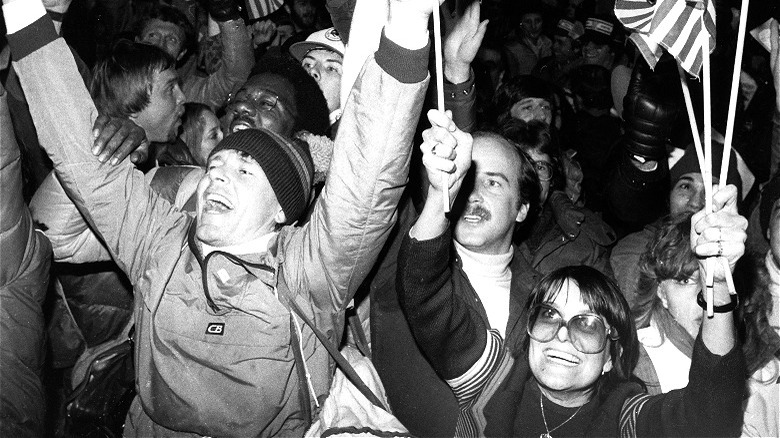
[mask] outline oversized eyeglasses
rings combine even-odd
[[[569,340],[578,351],[588,354],[598,353],[604,350],[608,339],[617,340],[619,336],[614,328],[608,328],[603,318],[597,314],[587,313],[576,315],[565,321],[559,311],[548,304],[540,303],[531,309],[527,327],[527,332],[531,338],[538,342],[545,343],[555,338],[562,327],[566,326]]]
[[[548,181],[552,179],[553,173],[553,168],[551,164],[547,162],[543,161],[534,161],[533,163],[539,179],[541,181]]]
[[[256,108],[263,111],[270,111],[275,108],[279,100],[279,96],[269,90],[263,89],[256,90],[252,93],[247,92],[245,89],[241,89],[234,95],[233,93],[229,94],[227,102],[228,105],[236,103],[246,102],[251,104]]]

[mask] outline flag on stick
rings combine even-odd
[[[680,64],[686,72],[698,78],[703,61],[702,52],[702,41],[699,36],[704,32],[709,36],[709,48],[715,48],[715,9],[712,0],[659,0],[653,3],[648,0],[615,0],[615,14],[618,19],[627,29],[635,31],[629,38],[634,42],[650,67],[654,68],[664,49],[670,53]]]
[[[245,0],[248,14],[250,19],[258,19],[267,16],[280,9],[284,5],[284,0]]]

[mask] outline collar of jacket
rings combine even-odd
[[[221,257],[241,267],[249,275],[259,278],[264,273],[269,273],[275,276],[277,269],[278,237],[274,242],[269,245],[269,252],[264,254],[252,255],[241,257],[223,251],[215,250],[204,257],[196,237],[197,220],[196,219],[191,222],[188,232],[188,245],[192,253],[195,257],[201,269],[201,276],[204,294],[207,302],[212,311],[216,313],[222,313],[224,310],[217,305],[212,296],[209,286],[208,266],[210,261]]]
[[[533,285],[537,283],[540,277],[525,256],[515,247],[514,254],[509,266],[512,276],[510,285],[509,316],[505,334],[505,344],[511,348],[515,346],[519,347],[525,331],[524,311],[526,302],[530,294]],[[453,244],[450,246],[451,258],[454,267],[468,284],[468,291],[479,303],[479,299],[462,266],[462,261]],[[484,321],[488,322],[483,306],[479,305],[478,310]]]

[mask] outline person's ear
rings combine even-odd
[[[602,375],[603,375],[611,371],[613,367],[613,361],[610,353],[609,359],[604,363],[604,364],[602,368]]]
[[[661,288],[660,285],[659,286],[656,293],[661,302],[662,306],[666,309],[668,309],[668,299],[667,292],[665,288]]]
[[[529,208],[529,204],[524,202],[521,206],[516,218],[516,222],[521,223],[526,219],[528,214]]]
[[[278,213],[274,216],[274,221],[279,224],[285,224],[286,222],[286,216],[284,212],[280,206]]]

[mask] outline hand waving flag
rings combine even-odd
[[[702,63],[702,38],[708,36],[710,40],[709,47],[715,48],[715,9],[712,0],[656,0],[615,0],[615,14],[618,19],[627,29],[635,31],[630,37],[650,67],[654,68],[664,49],[674,56],[685,71],[698,78]]]

